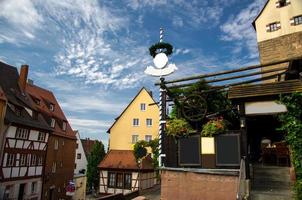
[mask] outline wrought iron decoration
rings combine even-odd
[[[202,120],[205,116],[207,112],[207,103],[204,97],[198,94],[192,94],[187,97],[184,100],[182,104],[182,108],[181,108],[183,116],[188,120],[193,121],[198,121]]]

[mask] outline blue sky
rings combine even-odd
[[[82,138],[88,137],[102,140],[107,145],[108,136],[106,131],[125,107],[137,93],[141,87],[145,86],[157,94],[159,90],[153,84],[158,80],[143,74],[145,68],[153,62],[148,53],[148,47],[159,41],[159,28],[163,27],[165,31],[164,40],[174,45],[174,54],[169,60],[177,65],[178,69],[169,79],[234,68],[258,62],[258,53],[255,32],[251,24],[253,20],[259,12],[266,0],[117,0],[107,1],[78,0],[0,0],[0,60],[17,67],[27,63],[30,67],[29,78],[34,80],[34,83],[53,91],[73,128],[79,130]]]

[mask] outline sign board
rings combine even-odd
[[[216,140],[216,165],[219,166],[239,166],[240,164],[240,135],[238,134],[223,134],[225,135],[220,135],[215,138]]]
[[[200,149],[200,137],[199,135],[197,136],[192,136],[185,138],[181,138],[178,140],[179,150],[179,165],[182,166],[199,166],[201,165],[200,156],[201,156]]]
[[[73,196],[75,193],[75,183],[73,181],[69,181],[69,182],[66,188],[66,195],[69,196]]]
[[[248,115],[261,115],[287,112],[287,110],[286,106],[282,104],[278,104],[277,102],[273,101],[262,101],[260,102],[246,102],[245,105],[245,114]]]

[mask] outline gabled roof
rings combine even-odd
[[[94,145],[97,141],[98,140],[92,140],[88,138],[84,139],[81,139],[81,142],[86,156],[88,159],[88,157],[91,152]]]
[[[259,13],[252,23],[253,26],[256,31],[256,27],[255,23],[256,21],[260,16],[266,7],[268,3],[270,0],[267,0],[261,11]]]
[[[18,82],[19,80],[19,76],[17,68],[14,67],[0,61],[0,85],[5,96],[10,104],[20,108],[23,116],[18,116],[12,109],[9,105],[7,109],[6,108],[5,122],[8,123],[20,124],[29,127],[50,131],[51,130],[42,116],[38,112],[38,119],[33,119],[25,110],[26,107],[34,111],[36,111],[33,100],[31,99],[30,95],[20,89]]]
[[[120,118],[130,106],[139,95],[144,89],[149,95],[154,102],[155,103],[156,103],[149,91],[144,87],[143,86],[137,94],[127,106],[120,115],[116,118],[115,117],[115,121],[107,131],[107,133],[110,133],[111,128],[115,125]]]
[[[46,89],[37,86],[32,84],[27,83],[26,87],[26,91],[34,98],[36,98],[40,100],[40,104],[35,104],[36,109],[43,113],[44,118],[48,119],[52,117],[56,118],[57,123],[56,121],[55,128],[53,129],[54,133],[54,134],[66,137],[69,137],[73,139],[77,139],[76,138],[75,134],[67,120],[59,104],[56,99],[56,98],[52,92]],[[47,103],[50,102],[54,105],[54,111],[50,111]],[[62,122],[65,121],[66,123],[66,131],[62,130]]]
[[[152,160],[150,154],[144,158],[142,162],[140,168],[139,166],[134,155],[134,152],[131,150],[110,150],[103,159],[98,166],[99,168],[104,169],[112,169],[131,170],[154,170],[154,168],[152,164]]]

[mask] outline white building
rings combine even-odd
[[[86,178],[87,164],[88,164],[87,160],[82,143],[80,137],[79,131],[74,131],[77,138],[77,145],[75,157],[75,161],[74,178],[75,188],[75,192],[72,198],[74,200],[85,200],[86,198],[86,192],[87,176]]]

